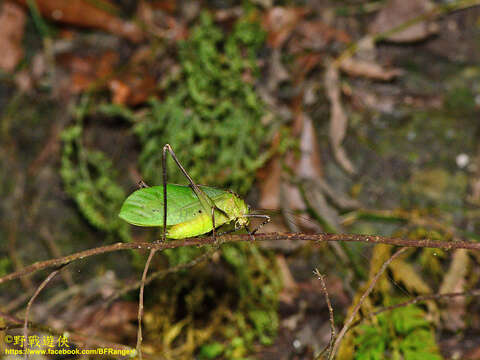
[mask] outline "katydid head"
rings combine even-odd
[[[245,201],[239,197],[235,195],[234,196],[234,200],[236,212],[235,213],[235,227],[241,228],[246,226],[249,224],[249,220],[247,216],[249,212],[249,208]]]

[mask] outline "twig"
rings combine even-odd
[[[57,258],[62,256],[62,252],[55,242],[55,239],[46,225],[45,227],[40,228],[39,233],[42,239],[49,250],[51,256],[57,257]],[[62,273],[62,277],[69,288],[75,285],[70,269],[66,269],[67,270]]]
[[[320,353],[314,360],[320,360],[325,352],[326,350],[329,355],[331,353],[332,347],[334,343],[336,334],[335,328],[333,308],[332,307],[327,289],[325,281],[325,276],[320,273],[318,269],[314,269],[314,273],[319,279],[321,283],[321,289],[324,294],[326,302],[328,307],[331,333],[329,343]]]
[[[136,347],[138,356],[140,360],[142,360],[142,353],[141,349],[142,339],[142,319],[143,315],[144,295],[144,290],[147,273],[152,259],[154,255],[157,250],[156,249],[152,249],[149,254],[142,276],[139,298],[138,319],[137,343]]]
[[[282,241],[287,240],[325,242],[337,241],[356,242],[363,242],[375,244],[383,244],[407,247],[430,248],[439,248],[447,250],[459,249],[480,250],[480,242],[457,241],[447,242],[428,239],[418,240],[410,239],[394,238],[372,235],[344,234],[330,234],[326,233],[318,234],[288,233],[263,233],[255,235],[255,241]],[[90,249],[59,258],[34,263],[18,271],[6,275],[0,278],[0,284],[47,268],[59,266],[79,259],[83,259],[92,256],[110,252],[132,249],[149,249],[162,250],[182,247],[211,245],[215,243],[213,237],[200,237],[166,242],[150,243],[146,242],[128,243],[119,243]],[[218,244],[238,242],[246,242],[251,241],[249,234],[242,234],[240,235],[224,235],[221,237],[217,237]]]
[[[36,290],[31,298],[28,303],[26,309],[24,323],[23,334],[25,341],[24,346],[25,354],[24,359],[28,359],[28,354],[27,350],[28,346],[28,323],[29,313],[32,305],[34,301],[43,289],[67,264],[64,264],[55,270],[50,273],[48,277],[44,280]]]
[[[26,302],[27,302],[33,293],[33,289],[31,292],[25,292],[18,297],[13,300],[9,303],[4,306],[2,306],[2,310],[6,313],[14,312],[14,311],[20,307]]]
[[[22,261],[17,252],[18,247],[17,243],[18,223],[18,211],[20,199],[16,199],[14,209],[12,212],[14,217],[7,227],[8,231],[8,236],[7,234],[8,242],[8,252],[9,258],[13,265],[14,269],[22,269],[24,266]],[[29,275],[25,277],[22,277],[20,281],[23,287],[25,292],[33,292],[34,286]],[[13,192],[16,193],[17,189]],[[17,181],[17,187],[19,186]],[[14,197],[17,198],[17,196]]]
[[[335,355],[342,340],[357,314],[366,298],[367,298],[373,289],[377,282],[380,277],[394,259],[407,250],[408,249],[404,247],[395,252],[387,261],[385,261],[379,271],[372,280],[366,291],[364,292],[348,318],[345,322],[335,341],[332,351],[329,355],[328,360],[334,359]]]

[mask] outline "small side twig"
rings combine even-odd
[[[141,349],[142,339],[142,319],[143,315],[144,295],[144,291],[145,283],[149,267],[152,259],[157,249],[152,249],[149,254],[142,276],[139,299],[138,318],[137,344],[136,348],[139,360],[142,360],[142,353]]]
[[[60,249],[55,242],[54,237],[46,225],[45,227],[41,228],[39,232],[41,238],[44,242],[50,253],[53,257],[57,258],[63,256]],[[68,269],[61,274],[63,278],[68,287],[73,287],[75,284],[73,277],[69,269]]]
[[[23,330],[23,334],[25,341],[24,346],[25,354],[24,359],[28,359],[28,352],[26,351],[28,346],[28,320],[31,307],[33,303],[40,293],[46,286],[64,267],[69,264],[65,264],[50,273],[48,277],[44,280],[36,290],[31,298],[28,303],[25,314],[24,325]]]
[[[321,283],[321,289],[324,294],[326,302],[328,307],[329,313],[330,327],[331,333],[329,343],[320,353],[314,360],[320,360],[325,352],[326,350],[329,355],[331,353],[333,345],[335,340],[336,334],[334,319],[334,314],[333,310],[327,289],[325,281],[325,275],[321,274],[318,269],[314,269],[314,273],[319,279]]]
[[[367,289],[362,295],[360,299],[354,308],[351,314],[345,322],[335,341],[334,345],[330,354],[329,355],[328,360],[334,359],[336,353],[343,338],[353,322],[357,314],[365,300],[369,295],[373,289],[381,275],[382,275],[392,261],[401,254],[407,250],[407,248],[402,248],[398,250],[386,261],[384,263],[378,272],[372,280]]]

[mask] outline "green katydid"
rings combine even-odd
[[[180,163],[170,145],[166,144],[163,149],[163,186],[144,187],[131,194],[123,204],[119,216],[126,221],[137,226],[158,226],[163,228],[163,238],[178,239],[197,236],[212,232],[214,237],[216,228],[231,222],[235,222],[235,229],[244,228],[248,231],[249,217],[260,217],[266,219],[260,226],[270,221],[270,217],[266,215],[249,214],[249,209],[244,200],[231,191],[196,185],[187,172]],[[188,181],[188,186],[172,184],[167,184],[166,161],[166,155],[168,151]],[[248,233],[253,235],[260,228]]]
[[[180,163],[170,145],[166,144],[162,149],[163,186],[143,187],[132,194],[123,203],[119,216],[129,223],[140,226],[158,226],[163,228],[163,242],[167,238],[178,239],[202,235],[212,231],[214,239],[216,239],[216,228],[224,224],[235,221],[235,228],[245,227],[252,237],[259,227],[252,232],[248,231],[249,217],[261,217],[265,219],[261,226],[269,221],[270,217],[266,215],[249,214],[249,209],[245,202],[237,195],[232,192],[205,186],[197,186],[187,172]],[[143,272],[140,289],[138,317],[137,348],[139,359],[142,359],[141,345],[142,341],[142,331],[141,322],[143,314],[143,296],[145,282],[149,266],[156,249],[152,249],[148,258]],[[171,184],[167,184],[166,157],[167,150],[183,174],[188,179],[189,185],[185,186]]]

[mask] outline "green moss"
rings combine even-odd
[[[405,195],[404,199],[412,206],[425,208],[427,207],[438,208],[452,213],[456,210],[460,211],[464,205],[463,200],[467,192],[468,180],[467,175],[461,171],[456,171],[453,175],[442,168],[436,168],[428,169],[422,168],[413,173],[408,183],[405,184],[403,190]]]
[[[395,309],[393,311],[380,314],[377,318],[378,322],[374,324],[362,325],[358,331],[358,335],[355,339],[356,349],[354,359],[361,360],[367,360],[391,358],[415,360],[416,359],[441,360],[442,359],[435,341],[434,333],[425,317],[425,312],[419,307],[412,305]]]
[[[124,191],[115,181],[115,171],[112,163],[105,154],[99,151],[88,149],[83,145],[82,138],[83,129],[82,122],[83,117],[79,116],[77,124],[64,130],[62,134],[63,147],[62,152],[60,173],[67,193],[74,199],[81,213],[88,221],[93,226],[112,235],[117,235],[124,241],[130,241],[129,226],[118,217],[119,210],[126,195]]]
[[[244,81],[245,78],[255,79],[257,72],[254,56],[263,42],[264,34],[258,23],[243,18],[235,25],[232,33],[227,36],[213,23],[209,14],[203,12],[199,25],[194,28],[189,39],[180,44],[179,54],[182,71],[179,80],[170,84],[166,90],[167,97],[163,100],[151,99],[149,115],[137,124],[134,130],[141,140],[142,148],[139,160],[143,174],[150,183],[161,183],[161,164],[162,148],[165,143],[170,143],[181,160],[183,165],[197,182],[205,184],[229,187],[240,193],[246,193],[250,187],[254,178],[254,173],[265,161],[268,155],[259,153],[268,133],[260,120],[265,113],[264,106],[256,94],[252,83]],[[186,181],[173,163],[168,163],[169,181],[183,183]]]
[[[463,114],[475,111],[476,104],[475,99],[475,95],[473,91],[469,87],[463,86],[461,87],[456,87],[448,92],[445,104],[446,109],[452,113]]]

